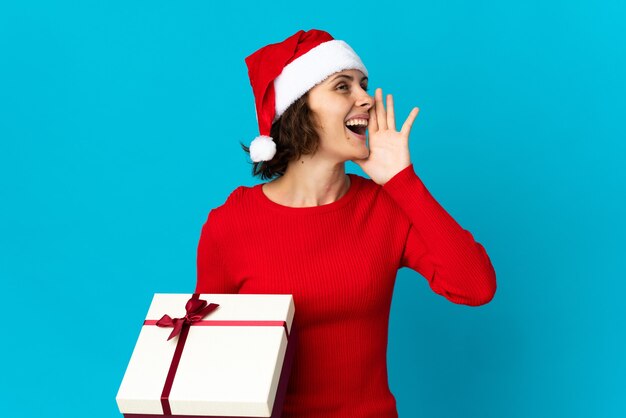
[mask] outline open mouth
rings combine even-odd
[[[366,140],[366,132],[368,125],[368,118],[352,118],[345,123],[346,128],[350,131],[353,135],[362,140]]]
[[[353,126],[347,125],[346,127],[351,131],[355,133],[360,136],[364,136],[366,132],[367,128],[366,126],[356,125],[351,125]]]

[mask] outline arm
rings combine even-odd
[[[475,241],[471,233],[460,226],[431,195],[414,171],[413,163],[388,180],[382,187],[385,192],[399,205],[411,222],[401,262],[401,267],[408,267],[420,273],[427,279],[432,290],[454,303],[475,306],[486,304],[493,298],[496,290],[496,282],[495,271],[485,250],[481,244]]]
[[[202,228],[199,242],[197,250],[197,278],[196,293],[237,293],[237,289],[229,278],[221,249],[215,238],[212,228],[212,222],[214,222],[214,211],[212,210],[209,214],[208,218]]]

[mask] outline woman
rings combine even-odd
[[[198,250],[197,293],[250,293],[293,294],[296,311],[294,323],[299,336],[282,417],[397,417],[395,399],[388,388],[386,356],[389,311],[397,269],[408,266],[425,277],[433,291],[454,303],[476,306],[490,302],[496,290],[495,273],[485,249],[436,202],[414,171],[408,148],[409,133],[419,110],[414,108],[398,132],[396,128],[392,96],[387,95],[385,111],[381,89],[376,90],[374,99],[367,92],[367,70],[351,47],[320,30],[300,31],[280,43],[268,45],[246,58],[255,99],[260,134],[247,149],[254,163],[253,174],[272,181],[251,187],[241,186],[234,190],[222,206],[211,210],[201,234]],[[345,173],[344,162],[355,161],[370,178]],[[369,149],[365,137],[366,127],[369,134]]]

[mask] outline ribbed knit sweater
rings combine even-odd
[[[262,190],[262,183],[252,187],[241,186],[235,189],[221,206],[211,210],[203,227],[198,247],[196,293],[293,294],[295,308],[294,326],[298,328],[298,341],[283,411],[283,418],[343,417],[360,418],[397,418],[396,401],[388,386],[386,356],[388,336],[388,322],[396,273],[399,268],[407,267],[421,273],[433,291],[454,303],[475,306],[490,302],[496,290],[495,272],[484,248],[446,212],[431,195],[410,165],[382,185],[355,174],[350,174],[350,188],[342,197],[331,203],[313,207],[288,207],[270,200]]]

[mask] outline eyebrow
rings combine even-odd
[[[343,74],[341,74],[336,76],[330,81],[332,82],[339,78],[346,78],[350,80],[350,81],[354,80],[354,77],[349,75]],[[361,80],[362,81],[364,81],[368,80],[368,77],[364,76]]]

